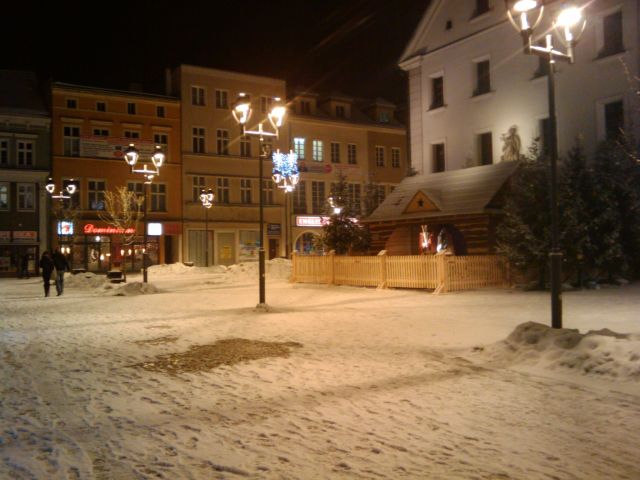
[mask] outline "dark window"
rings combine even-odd
[[[443,80],[443,77],[432,78],[432,101],[429,109],[434,109],[439,108],[444,106]]]
[[[491,88],[490,81],[490,64],[489,59],[485,61],[477,62],[476,65],[477,81],[476,88],[474,92],[474,96],[485,94],[490,92]]]
[[[624,108],[622,100],[610,103],[609,103],[604,106],[605,127],[606,137],[607,140],[614,140],[618,138],[622,135],[624,127]]]
[[[96,104],[96,110],[100,112],[106,112],[106,103],[101,101],[98,101]]]
[[[433,168],[433,173],[442,172],[445,170],[445,146],[442,142],[438,144],[432,144]]]
[[[305,114],[307,115],[311,113],[311,106],[309,101],[301,101],[300,104],[300,112],[301,114]]]
[[[476,7],[474,12],[473,17],[481,15],[489,11],[489,0],[476,0]]]
[[[127,106],[127,110],[128,114],[135,115],[136,113],[136,104],[134,103],[128,103]]]
[[[72,109],[77,109],[77,103],[76,99],[68,99],[67,98],[66,103],[67,108]]]
[[[599,53],[598,57],[603,57],[623,52],[624,52],[622,30],[622,11],[617,12],[609,15],[603,19],[603,47]]]
[[[450,30],[452,27],[452,22],[451,20],[447,20],[446,23],[445,29],[448,30]]]
[[[306,195],[306,181],[300,181],[297,185],[293,193],[293,212],[297,214],[307,214]]]
[[[478,139],[479,141],[480,165],[489,165],[493,163],[492,138],[492,134],[490,132],[486,133],[480,134]]]
[[[157,117],[162,118],[166,117],[165,116],[165,107],[163,106],[157,106],[156,109],[156,113]]]
[[[345,110],[344,106],[342,106],[338,105],[337,107],[336,105],[335,111],[336,117],[340,118],[344,118],[345,116]]]

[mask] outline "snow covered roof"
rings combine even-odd
[[[367,222],[468,214],[486,213],[489,209],[492,200],[518,166],[518,162],[502,162],[502,163],[409,177],[405,178],[373,213],[362,221]]]

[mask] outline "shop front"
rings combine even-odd
[[[25,268],[28,276],[37,275],[37,261],[40,255],[38,237],[38,231],[16,230],[0,231],[0,276],[23,276]]]

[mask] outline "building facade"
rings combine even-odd
[[[241,92],[251,95],[254,112],[248,129],[254,129],[259,121],[263,121],[274,97],[286,98],[287,92],[284,80],[186,65],[182,65],[169,74],[169,91],[182,100],[182,144],[183,168],[184,259],[197,265],[216,264],[226,265],[258,259],[259,237],[259,142],[255,136],[243,136],[231,113],[231,107]],[[362,206],[366,183],[376,182],[380,200],[406,174],[408,167],[405,128],[395,120],[395,106],[382,100],[363,103],[344,96],[324,96],[298,92],[287,99],[288,114],[276,140],[264,137],[269,151],[293,151],[297,154],[301,180],[294,192],[286,194],[271,181],[271,153],[263,162],[263,180],[264,243],[267,259],[288,256],[293,249],[303,252],[313,252],[313,236],[320,233],[327,200],[339,169],[348,177],[351,202]],[[199,198],[202,189],[213,191],[215,198],[212,209],[203,208]]]
[[[403,55],[400,65],[409,75],[411,153],[414,168],[424,174],[501,162],[503,144],[502,137],[515,125],[522,144],[522,153],[539,137],[543,147],[548,137],[547,66],[543,59],[522,53],[522,38],[510,23],[502,0],[437,0],[432,2]],[[592,2],[583,2],[586,28],[575,50],[575,64],[556,63],[556,103],[559,149],[561,156],[580,138],[587,153],[592,153],[599,142],[616,135],[621,128],[637,136],[639,131],[638,112],[639,36],[640,8],[637,0],[599,0]],[[552,31],[551,21],[562,2],[547,2],[542,22],[535,32]],[[554,43],[561,47],[560,41],[554,37]]]
[[[52,137],[52,176],[57,188],[61,190],[71,181],[79,187],[70,200],[53,200],[52,211],[53,244],[63,247],[68,252],[72,267],[79,270],[102,271],[125,266],[128,271],[139,270],[142,265],[144,218],[137,222],[128,238],[112,225],[105,209],[105,192],[115,192],[117,188],[124,187],[142,197],[146,197],[149,225],[148,249],[150,264],[180,261],[181,225],[182,172],[180,142],[180,101],[171,97],[135,92],[111,90],[58,83],[51,85]],[[123,159],[123,152],[131,142],[141,151],[141,162],[148,161],[155,146],[159,144],[167,155],[159,174],[146,189],[143,176],[132,172]]]
[[[50,144],[51,122],[43,93],[35,75],[30,72],[10,71],[2,70],[0,74],[0,276],[21,274],[25,266],[30,275],[37,273],[39,255],[48,248],[48,209],[47,196],[44,188],[50,169]]]

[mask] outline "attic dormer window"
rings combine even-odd
[[[472,17],[476,17],[488,12],[489,12],[490,9],[489,0],[476,0],[476,7]]]
[[[305,114],[307,115],[311,113],[311,106],[309,101],[300,101],[300,112],[301,114]]]
[[[335,108],[335,116],[338,118],[345,118],[345,107],[341,105],[337,105]]]

